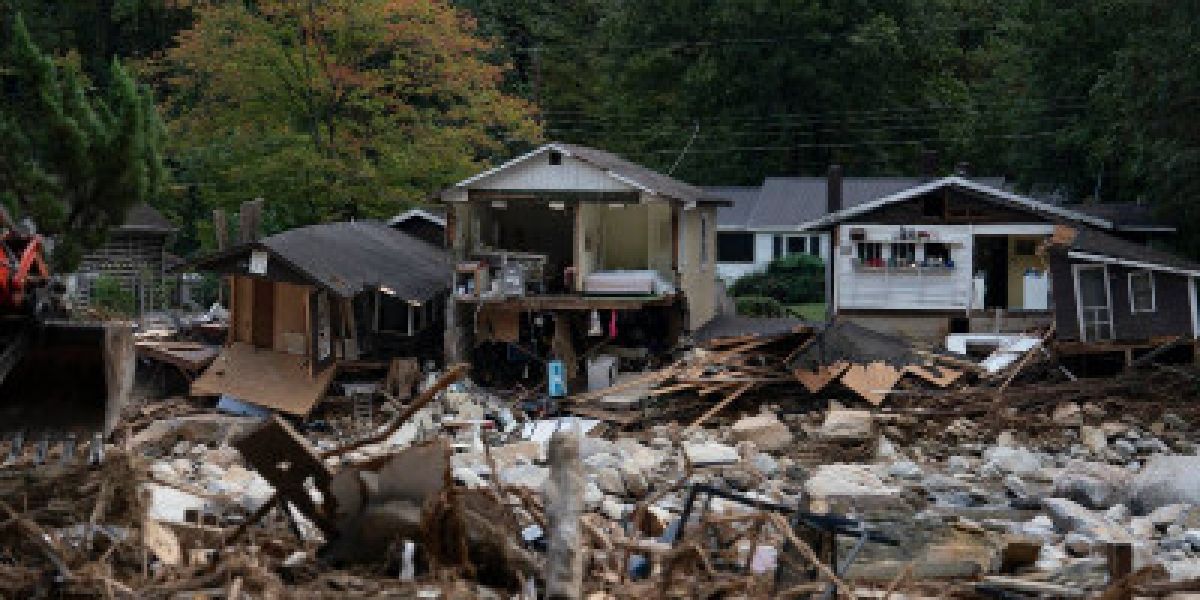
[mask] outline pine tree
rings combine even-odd
[[[57,271],[71,271],[84,251],[102,244],[109,229],[122,223],[127,209],[154,196],[162,187],[165,172],[160,157],[162,130],[152,100],[116,60],[111,65],[109,83],[104,90],[92,90],[86,78],[71,64],[58,64],[36,47],[19,15],[14,18],[8,45],[0,50],[0,138],[0,200],[20,218],[31,218],[41,233],[55,237],[54,266]]]

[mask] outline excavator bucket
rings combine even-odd
[[[0,422],[3,430],[31,433],[92,433],[100,431],[107,435],[116,424],[132,390],[135,362],[132,324],[116,322],[94,322],[12,320],[0,325]]]

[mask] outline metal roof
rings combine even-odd
[[[1131,266],[1157,270],[1172,271],[1190,275],[1200,275],[1200,264],[1172,253],[1145,245],[1128,241],[1104,232],[1084,227],[1075,228],[1074,238],[1068,246],[1069,255],[1075,258],[1105,262],[1125,263]],[[1104,258],[1117,260],[1105,261]]]
[[[137,231],[171,233],[177,229],[161,212],[145,203],[139,203],[129,208],[122,223],[117,229],[121,231]]]
[[[314,285],[325,288],[339,296],[348,298],[368,289],[385,288],[404,300],[424,302],[449,287],[453,261],[448,252],[376,221],[354,221],[313,225],[290,230],[195,261],[196,268],[228,273],[246,273],[241,261],[255,250],[263,250]],[[236,262],[237,268],[231,271],[231,262]]]
[[[474,183],[548,151],[554,150],[600,169],[621,182],[645,192],[659,195],[685,202],[693,202],[728,206],[730,201],[697,187],[628,160],[613,153],[585,146],[560,142],[552,142],[543,145],[532,151],[457,183],[453,187],[468,188]]]

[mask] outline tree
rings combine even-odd
[[[194,26],[179,36],[178,45],[149,67],[170,82],[166,109],[174,156],[184,181],[195,185],[207,204],[233,209],[241,201],[261,196],[268,200],[264,223],[269,231],[340,218],[384,217],[496,159],[539,136],[531,103],[500,91],[504,67],[485,61],[490,45],[474,36],[474,21],[466,14],[435,0],[340,0],[316,1],[263,0],[255,3],[227,2],[198,6]]]
[[[140,89],[117,60],[111,63],[108,85],[101,91],[92,91],[86,78],[70,63],[57,65],[34,45],[19,15],[12,22],[10,42],[0,50],[6,68],[0,74],[0,198],[20,218],[31,218],[42,233],[55,236],[54,267],[61,271],[72,269],[83,252],[102,243],[109,228],[121,224],[128,207],[153,197],[162,187],[165,173],[160,161],[161,129],[151,97]]]

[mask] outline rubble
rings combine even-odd
[[[327,400],[310,419],[224,415],[216,405],[178,399],[131,405],[94,465],[62,443],[42,444],[4,439],[7,468],[0,470],[0,595],[18,597],[57,595],[126,597],[235,596],[531,597],[533,593],[582,598],[682,597],[880,597],[1081,596],[1120,592],[1149,595],[1200,590],[1200,493],[1195,482],[1197,433],[1191,371],[1141,369],[1108,379],[1042,382],[1009,370],[993,376],[875,335],[853,340],[856,329],[842,327],[818,335],[807,328],[708,341],[704,347],[684,349],[667,365],[561,401],[557,409],[530,405],[535,393],[476,387],[460,365],[422,378],[411,364],[387,369],[391,383],[376,386],[372,418],[363,422],[350,401]],[[900,376],[882,393],[844,381],[845,374],[887,366]],[[634,400],[621,414],[599,406],[611,394]],[[815,391],[813,382],[835,372]]]

